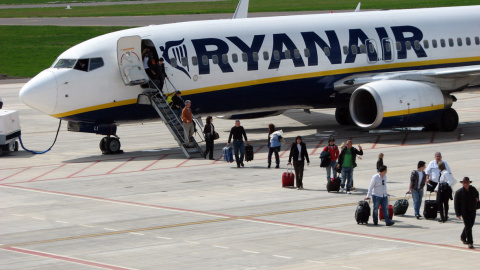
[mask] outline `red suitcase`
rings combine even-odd
[[[293,172],[293,167],[289,166],[287,166],[287,171],[283,173],[282,178],[282,187],[293,186],[294,186],[294,182],[295,176]]]
[[[393,216],[393,206],[391,205],[389,205],[388,208],[389,219],[392,220]],[[381,204],[379,207],[379,218],[380,220],[384,220],[384,216]]]

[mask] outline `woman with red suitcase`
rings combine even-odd
[[[288,163],[287,165],[290,165],[293,157],[293,166],[295,171],[296,177],[296,181],[297,189],[301,190],[302,188],[303,190],[303,173],[304,169],[305,159],[307,160],[307,166],[310,164],[308,154],[305,143],[302,142],[302,140],[301,136],[297,136],[296,139],[296,143],[292,143],[289,156]]]

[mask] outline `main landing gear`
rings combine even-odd
[[[102,152],[102,154],[116,154],[123,153],[123,150],[119,149],[121,148],[121,144],[118,136],[112,137],[108,136],[103,138],[102,138],[99,145],[100,149]]]
[[[436,122],[429,124],[425,126],[426,131],[440,131],[449,132],[453,131],[458,127],[459,119],[457,112],[452,108],[447,108],[449,109],[444,110],[441,116]]]

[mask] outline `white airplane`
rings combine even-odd
[[[146,47],[151,50],[155,59],[164,58],[169,80],[182,92],[183,98],[192,100],[195,115],[226,115],[237,118],[260,117],[279,114],[288,109],[301,109],[336,108],[336,119],[339,124],[353,124],[363,129],[421,126],[444,131],[456,130],[459,121],[458,116],[452,105],[456,99],[452,94],[477,82],[480,77],[480,6],[414,9],[253,18],[248,18],[245,6],[240,3],[233,19],[188,22],[149,26],[118,31],[88,40],[69,49],[60,55],[51,66],[29,81],[20,91],[20,100],[38,111],[69,122],[69,130],[116,136],[116,126],[126,122],[144,122],[148,120],[158,120],[159,115],[141,95],[146,91],[142,87],[149,79],[143,67],[141,53]],[[80,63],[87,63],[85,68],[80,67]]]

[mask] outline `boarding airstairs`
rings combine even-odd
[[[183,126],[181,118],[177,117],[172,109],[169,105],[164,94],[163,94],[153,82],[149,83],[155,87],[145,91],[146,92],[142,95],[146,95],[150,100],[151,104],[167,127],[179,145],[186,157],[190,158],[196,155],[203,157],[204,156],[204,152],[195,138],[195,133],[193,138],[185,138],[185,130]],[[194,119],[195,124],[198,129],[200,129],[199,123]],[[205,140],[204,139],[200,135],[200,142]],[[203,134],[200,132],[196,132],[197,134]]]

